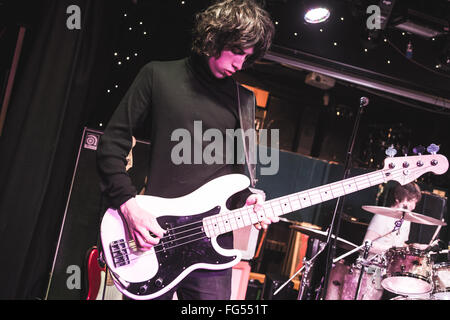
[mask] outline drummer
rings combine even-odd
[[[404,220],[398,230],[389,234],[388,233],[394,230],[395,224],[398,219],[382,215],[375,214],[372,219],[369,225],[364,238],[364,244],[367,240],[371,240],[371,246],[369,251],[368,260],[372,262],[372,265],[369,265],[366,271],[373,279],[366,290],[370,293],[370,299],[377,300],[389,298],[389,293],[385,292],[381,284],[382,271],[381,267],[376,264],[380,262],[380,256],[392,247],[405,247],[409,237],[411,222]],[[396,208],[405,209],[411,211],[415,209],[416,205],[421,199],[422,194],[419,186],[413,182],[403,186],[399,184],[394,187],[393,191],[388,194],[386,205],[392,208]],[[388,234],[388,235],[380,238],[380,236]]]
[[[372,240],[370,251],[370,255],[383,253],[392,247],[401,247],[406,246],[407,240],[408,242],[411,223],[410,221],[403,221],[399,230],[377,240],[373,242],[373,240],[388,233],[394,229],[397,219],[383,215],[375,214],[372,219],[367,229],[364,241],[368,240]],[[387,201],[387,207],[405,209],[411,211],[415,209],[416,205],[421,199],[421,189],[416,183],[412,182],[403,186],[399,184],[395,186],[393,192],[390,192]]]

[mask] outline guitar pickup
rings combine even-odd
[[[116,268],[130,264],[129,253],[129,248],[126,243],[124,239],[122,239],[115,241],[111,242],[110,247],[110,251],[113,259],[114,265]]]

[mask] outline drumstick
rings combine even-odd
[[[440,230],[442,226],[440,225],[439,225],[436,230],[429,244],[430,245],[431,245],[433,241],[434,241]],[[444,219],[441,220],[444,221]]]

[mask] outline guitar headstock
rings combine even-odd
[[[444,155],[436,154],[422,155],[420,154],[415,156],[395,157],[389,157],[385,159],[383,171],[387,180],[394,180],[403,185],[412,182],[422,175],[428,172],[432,172],[439,175],[444,173],[448,170],[449,164],[448,160]]]

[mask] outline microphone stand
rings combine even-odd
[[[340,227],[343,205],[341,201],[342,197],[338,197],[332,220],[327,237],[326,245],[328,248],[327,253],[325,274],[324,279],[323,285],[323,290],[321,295],[321,299],[324,300],[326,295],[328,284],[328,280],[332,265],[332,260],[335,254],[337,237],[338,237]],[[369,102],[369,99],[365,97],[361,97],[358,112],[356,117],[352,134],[350,139],[345,163],[344,168],[344,174],[343,179],[348,178],[350,172],[352,161],[352,154],[355,141],[359,126],[360,121],[363,111],[363,107],[367,106]],[[336,230],[334,239],[332,239],[332,235],[334,232],[335,224],[336,226]]]
[[[365,264],[362,263],[361,265],[361,269],[357,284],[356,291],[355,295],[354,300],[358,300],[359,292],[360,292],[361,284],[364,272],[365,272]],[[369,252],[371,245],[371,241],[369,240],[368,239],[365,243],[364,249],[363,260],[366,260],[368,257]]]

